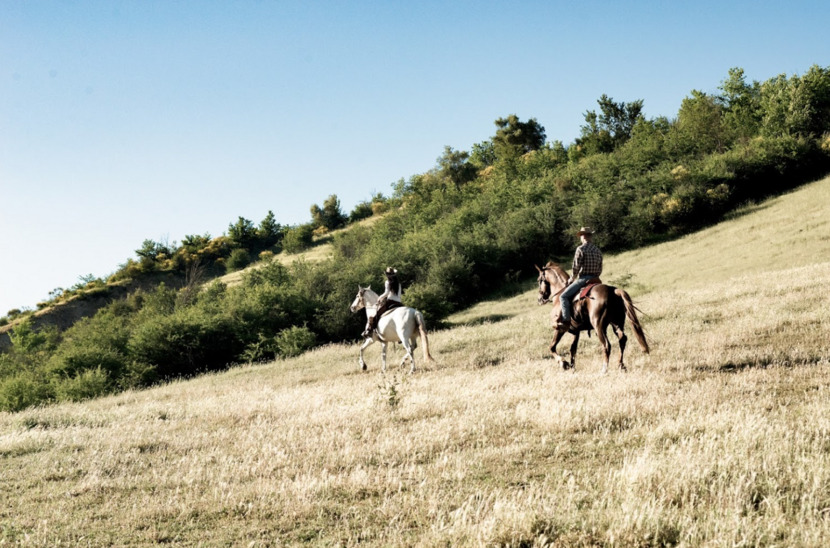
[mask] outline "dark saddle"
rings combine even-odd
[[[384,302],[380,304],[379,311],[380,312],[379,316],[384,316],[396,308],[404,306],[401,302],[392,300],[384,300]]]

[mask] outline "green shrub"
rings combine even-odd
[[[247,249],[237,248],[232,251],[225,264],[227,272],[233,272],[244,268],[251,263],[250,255]]]
[[[72,378],[77,377],[90,370],[101,370],[114,377],[120,376],[127,366],[128,358],[117,350],[104,346],[99,346],[94,343],[81,344],[75,343],[62,348],[52,356],[48,363],[48,370],[50,375],[60,378]]]
[[[26,371],[0,380],[0,410],[14,412],[46,402],[53,398],[54,394],[47,383],[39,375]]]
[[[403,298],[405,305],[418,309],[424,316],[428,322],[436,322],[448,316],[452,311],[452,306],[446,297],[446,289],[435,284],[425,284],[417,283],[408,287]]]
[[[305,326],[300,327],[296,326],[292,326],[279,332],[275,338],[276,347],[280,356],[285,357],[290,357],[297,356],[312,348],[316,345],[316,334]]]
[[[348,219],[349,223],[354,223],[361,220],[373,216],[373,204],[366,201],[364,201],[357,204],[350,214]]]
[[[98,368],[86,370],[73,377],[62,378],[54,381],[54,389],[56,397],[59,401],[81,401],[98,397],[105,395],[111,391],[112,385],[109,375],[103,368]]]
[[[132,358],[138,362],[155,366],[158,377],[164,379],[191,375],[205,371],[223,369],[235,360],[244,347],[234,334],[234,323],[228,316],[212,313],[194,306],[179,310],[169,315],[148,316],[133,330],[128,345]]]
[[[259,333],[257,341],[248,344],[240,356],[242,360],[249,363],[254,362],[258,362],[274,358],[278,352],[275,337],[269,337]]]
[[[314,227],[308,224],[288,228],[285,233],[283,240],[283,249],[289,253],[298,253],[310,247],[313,242],[313,233]]]

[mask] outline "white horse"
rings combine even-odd
[[[376,340],[382,343],[382,370],[386,370],[387,362],[386,358],[387,346],[388,342],[400,342],[407,352],[400,364],[401,368],[408,358],[411,363],[410,373],[415,371],[415,363],[412,350],[417,336],[422,337],[424,361],[434,361],[429,352],[429,344],[423,316],[420,312],[413,308],[400,306],[388,311],[379,319],[376,330],[372,334],[370,338],[366,338],[360,348],[359,364],[363,370],[368,369],[363,357],[364,349]],[[358,285],[359,290],[355,299],[350,307],[351,312],[356,312],[362,308],[366,310],[367,320],[373,318],[377,312],[378,295],[368,287],[364,288]]]

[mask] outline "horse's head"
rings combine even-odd
[[[545,274],[545,267],[541,268],[535,265],[537,270],[539,274],[537,281],[539,288],[539,296],[537,301],[539,305],[545,304],[549,301],[551,294],[551,287],[549,283]]]
[[[537,280],[539,287],[539,293],[538,304],[542,305],[551,301],[552,297],[567,285],[568,277],[564,270],[553,262],[548,262],[548,264],[540,268],[537,265],[536,268],[539,273]]]
[[[364,295],[365,289],[358,285],[358,291],[356,296],[350,307],[350,311],[353,313],[356,312],[365,307]]]
[[[350,307],[350,311],[354,313],[365,307],[371,307],[375,305],[377,300],[377,295],[372,291],[370,285],[364,288],[359,285],[357,294]]]

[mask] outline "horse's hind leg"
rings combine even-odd
[[[599,341],[602,346],[604,354],[604,359],[602,373],[603,375],[607,374],[610,357],[611,345],[608,339],[606,330],[608,326],[604,325],[596,329],[596,331]]]
[[[612,327],[615,333],[619,340],[620,354],[619,364],[619,368],[623,371],[627,370],[624,364],[624,353],[626,346],[627,341],[627,337],[622,327],[615,324],[613,324]]]
[[[415,372],[415,363],[414,356],[412,350],[412,346],[409,344],[404,344],[404,349],[405,347],[406,352],[401,362],[400,367],[403,367],[408,358],[410,362],[410,369],[409,373],[411,374]]]

